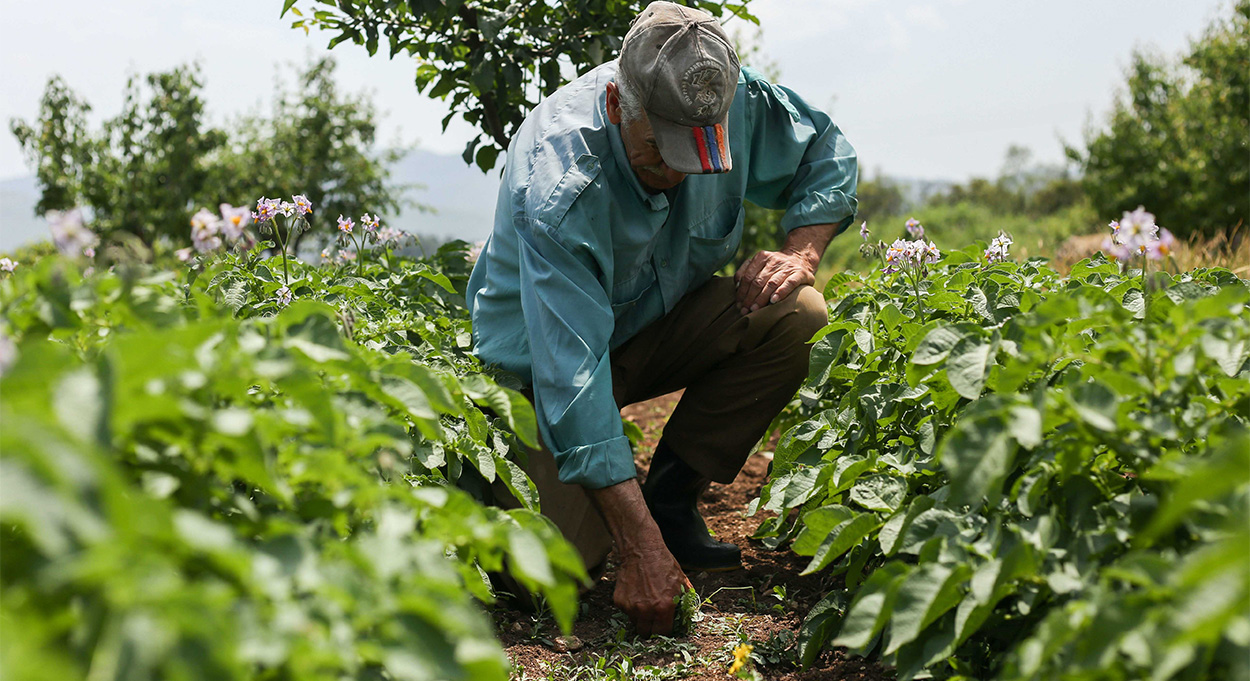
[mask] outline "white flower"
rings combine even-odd
[[[95,246],[98,242],[96,235],[86,228],[83,222],[81,209],[75,208],[69,211],[49,211],[45,216],[53,236],[53,240],[59,251],[68,256],[77,256],[82,255],[85,249]]]
[[[241,239],[244,233],[244,228],[251,222],[251,213],[247,207],[235,207],[223,202],[219,207],[221,214],[221,231],[229,240],[234,241]]]
[[[1112,228],[1119,238],[1118,242],[1129,246],[1130,250],[1136,250],[1157,238],[1158,228],[1155,222],[1155,216],[1140,206],[1135,211],[1125,212],[1119,223],[1118,229]]]
[[[277,301],[281,306],[288,306],[292,300],[292,291],[285,285],[275,291],[275,297]]]
[[[13,272],[19,264],[7,257],[2,257],[0,260],[0,271]]]
[[[175,250],[175,257],[181,262],[189,262],[193,256],[193,249],[190,247]]]

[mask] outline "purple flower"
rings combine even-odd
[[[467,250],[466,259],[470,264],[476,263],[480,256],[484,248],[486,242],[483,240],[475,243]]]
[[[337,220],[339,230],[344,234],[351,234],[354,226],[354,223],[351,218],[344,218],[341,214]]]
[[[1171,255],[1175,247],[1176,241],[1172,233],[1165,228],[1160,228],[1158,239],[1147,244],[1147,256],[1153,260],[1161,260]]]
[[[912,239],[923,239],[925,234],[924,228],[919,221],[914,218],[909,218],[905,224],[907,230]]]
[[[305,195],[295,195],[293,198],[293,203],[296,213],[302,216],[306,216],[312,212],[312,205]]]
[[[191,218],[191,234],[194,247],[200,254],[215,250],[221,246],[222,241],[218,234],[222,226],[217,216],[205,209],[201,209]]]
[[[285,285],[275,291],[275,298],[279,305],[284,306],[289,305],[292,300],[292,291]]]
[[[2,257],[0,260],[0,271],[13,272],[19,264],[7,257]]]
[[[189,247],[175,250],[175,257],[181,262],[189,262],[193,256],[193,249]]]
[[[384,244],[390,246],[397,245],[406,235],[404,231],[391,227],[387,226],[381,228],[378,233],[378,240]]]
[[[866,243],[869,239],[869,232],[866,221],[861,223],[860,234],[862,238]]]
[[[362,225],[365,231],[371,233],[377,230],[379,223],[379,216],[371,216],[367,214],[362,215],[360,219]]]
[[[274,219],[281,209],[281,202],[276,199],[268,199],[263,197],[258,201],[256,212],[252,213],[252,218],[258,223],[266,223]]]

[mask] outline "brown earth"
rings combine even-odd
[[[704,602],[701,619],[689,637],[640,639],[633,634],[624,615],[613,606],[614,564],[610,557],[608,570],[582,599],[581,614],[573,629],[575,651],[563,652],[559,632],[550,619],[503,607],[494,612],[499,634],[514,667],[513,679],[581,679],[676,678],[700,681],[728,679],[733,648],[742,640],[751,640],[757,653],[770,661],[755,668],[769,681],[884,680],[896,677],[877,662],[847,656],[841,651],[824,651],[810,670],[795,668],[793,638],[807,612],[824,594],[841,587],[840,580],[830,580],[820,575],[800,576],[808,560],[786,550],[772,551],[748,539],[766,514],[745,518],[744,511],[763,486],[773,443],[751,457],[732,485],[711,485],[700,508],[715,536],[742,546],[745,569],[728,573],[696,573],[688,575]],[[625,408],[622,415],[639,426],[645,435],[636,462],[640,470],[645,470],[663,426],[681,394],[676,393]],[[606,667],[619,670],[616,676],[597,675],[594,668],[606,658]],[[784,602],[772,592],[778,585],[784,589]],[[647,665],[659,668],[639,670]]]

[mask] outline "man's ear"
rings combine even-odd
[[[621,125],[621,112],[618,87],[615,82],[609,81],[606,85],[606,107],[608,120],[614,125]]]

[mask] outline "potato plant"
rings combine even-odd
[[[827,646],[842,646],[895,664],[900,678],[1057,679],[1170,679],[1233,678],[1250,672],[1250,522],[1250,285],[1219,267],[1171,274],[1140,255],[1148,250],[1116,232],[1120,263],[1097,254],[1062,276],[1039,259],[1016,264],[1003,258],[1009,241],[947,253],[939,259],[918,246],[913,271],[896,273],[909,247],[865,247],[865,253],[883,255],[885,267],[869,274],[837,274],[825,289],[832,308],[831,323],[816,336],[810,376],[775,451],[773,475],[752,507],[778,513],[761,524],[756,537],[811,558],[807,570],[841,577],[846,587],[832,591],[809,614],[799,635],[799,656],[808,664]],[[1165,262],[1167,244],[1148,243]]]
[[[3,328],[0,389],[0,590],[0,668],[5,678],[246,679],[507,679],[509,665],[482,605],[496,599],[488,574],[504,573],[541,596],[566,630],[576,610],[577,584],[586,578],[578,556],[539,511],[535,487],[515,463],[518,446],[537,441],[533,409],[469,355],[469,323],[462,295],[469,267],[462,242],[421,261],[396,258],[316,267],[291,259],[285,279],[281,262],[257,252],[161,255],[150,265],[118,246],[101,247],[90,264],[77,255],[47,256],[0,275]],[[523,508],[507,512],[481,504],[472,491],[498,479],[517,495]]]

